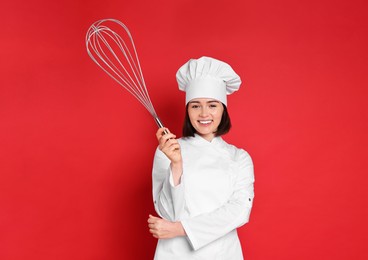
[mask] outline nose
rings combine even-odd
[[[200,113],[200,117],[204,117],[208,116],[209,112],[208,114],[208,108],[206,106],[202,106]]]

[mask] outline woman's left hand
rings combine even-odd
[[[184,229],[181,224],[181,222],[173,222],[160,218],[149,215],[148,222],[149,232],[156,238],[161,239],[165,239],[172,238],[180,236],[184,236],[186,235]]]

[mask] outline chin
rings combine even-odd
[[[204,131],[206,132],[200,131],[195,131],[200,135],[209,135],[214,133],[214,131]]]

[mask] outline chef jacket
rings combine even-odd
[[[170,221],[180,221],[186,233],[186,237],[177,237],[169,239],[159,239],[155,254],[155,260],[186,260],[195,259],[218,260],[222,259],[231,260],[243,259],[241,245],[237,233],[237,228],[248,222],[254,198],[254,177],[252,160],[247,152],[227,143],[220,137],[216,137],[210,142],[195,133],[195,137],[188,137],[177,139],[180,145],[183,161],[183,172],[180,185],[174,186],[172,173],[170,167],[170,161],[163,152],[157,149],[155,154],[153,166],[153,196],[155,209],[158,215]]]

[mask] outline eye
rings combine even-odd
[[[199,108],[199,105],[195,105],[195,104],[190,107],[193,109]]]
[[[217,104],[210,104],[210,106],[208,107],[212,108],[216,108],[217,106]]]

